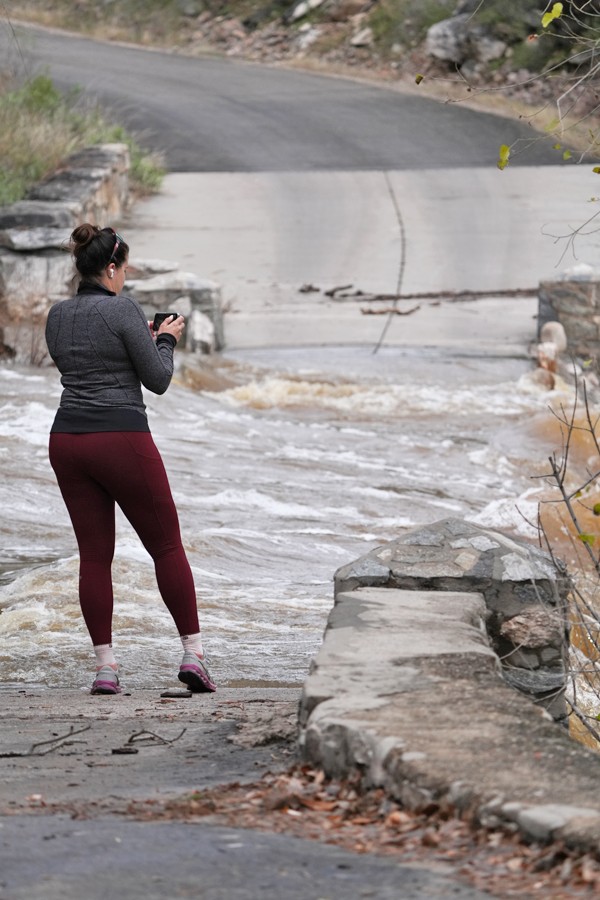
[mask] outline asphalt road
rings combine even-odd
[[[397,170],[495,165],[500,145],[522,137],[526,144],[536,136],[528,126],[504,118],[340,78],[326,77],[218,58],[191,58],[61,35],[27,27],[11,28],[4,17],[0,24],[0,58],[30,73],[47,70],[57,85],[65,88],[79,86],[112,109],[122,123],[144,134],[147,145],[165,152],[170,171],[203,172],[235,172],[339,170]],[[547,143],[537,142],[513,162],[533,165],[556,164],[556,154]]]
[[[73,821],[66,817],[15,816],[0,823],[0,900],[106,900],[117,897],[138,900],[170,900],[181,897],[215,900],[320,900],[372,898],[379,900],[485,900],[489,895],[422,867],[400,864],[388,858],[353,853],[328,845],[287,836],[193,823],[144,823],[111,819]]]

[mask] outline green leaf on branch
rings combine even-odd
[[[600,166],[595,166],[592,171],[596,174],[600,174]]]
[[[501,145],[499,153],[499,157],[497,165],[500,170],[504,170],[509,163],[510,155],[511,151],[509,145]]]
[[[600,516],[600,503],[596,503],[593,507],[593,514],[596,516]]]
[[[589,546],[591,546],[594,544],[596,537],[595,535],[582,533],[578,535],[578,539],[583,543]]]
[[[562,145],[559,143],[555,143],[552,149],[558,150],[562,149]]]
[[[424,79],[424,75],[420,74],[417,74],[415,77],[415,81],[418,86]]]
[[[566,161],[572,158],[572,154],[570,150],[565,150],[562,157],[564,161]]]
[[[551,10],[543,15],[542,20],[541,19],[543,28],[547,28],[551,23],[562,16],[564,7],[562,2],[557,2],[553,4],[553,5]]]

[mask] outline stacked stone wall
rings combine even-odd
[[[540,332],[547,321],[559,321],[564,328],[570,352],[575,356],[600,360],[600,270],[583,264],[567,270],[554,279],[541,282],[539,289],[539,313],[538,320]]]
[[[47,359],[43,333],[46,316],[51,305],[73,292],[74,270],[71,256],[66,250],[71,232],[79,223],[90,222],[100,227],[120,221],[131,203],[129,180],[129,152],[126,144],[104,144],[79,151],[67,159],[59,171],[31,191],[26,199],[0,208],[0,357],[39,365]],[[193,274],[178,271],[176,264],[160,260],[135,260],[130,260],[131,280],[126,283],[124,291],[137,298],[150,319],[157,311],[177,311],[189,320],[182,348],[205,353],[224,347],[223,315],[219,285]]]
[[[116,221],[124,214],[129,202],[129,152],[126,144],[105,144],[79,151],[67,159],[59,171],[31,191],[26,199],[0,208],[0,345],[4,346],[4,356],[16,356],[33,363],[40,362],[42,353],[40,330],[51,304],[71,291],[74,265],[66,249],[70,234],[77,225],[85,221],[102,226],[109,221]]]

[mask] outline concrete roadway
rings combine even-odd
[[[543,232],[564,233],[590,216],[589,196],[595,185],[589,167],[523,167],[501,173],[494,168],[376,172],[175,173],[167,177],[162,193],[138,205],[125,228],[134,256],[175,259],[184,270],[199,273],[221,283],[228,310],[225,327],[228,349],[359,344],[373,346],[381,333],[385,316],[361,314],[370,304],[358,300],[334,301],[322,293],[333,286],[351,284],[364,291],[396,293],[403,254],[405,262],[402,292],[470,290],[494,291],[536,288],[540,280],[556,276],[562,248]],[[449,353],[520,355],[536,336],[537,299],[494,296],[472,302],[401,301],[400,310],[420,309],[413,314],[394,317],[386,339],[388,345],[417,348],[428,346]],[[578,258],[592,263],[597,257],[597,235],[577,239]],[[298,290],[306,282],[322,291],[304,294]]]

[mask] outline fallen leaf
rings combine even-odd
[[[413,824],[415,819],[405,812],[399,810],[395,810],[388,815],[383,823],[388,827],[397,827],[408,824]]]
[[[593,859],[587,857],[583,859],[581,867],[581,877],[584,882],[589,883],[595,882],[600,876],[600,869],[597,864]]]
[[[368,825],[373,824],[373,819],[370,817],[361,816],[354,818],[353,817],[350,821],[351,824],[357,826]]]
[[[424,833],[422,837],[422,845],[430,847],[435,847],[439,846],[440,842],[440,836],[435,830],[431,829],[427,829]]]
[[[509,871],[513,872],[520,871],[523,866],[523,859],[520,857],[513,857],[507,861],[506,866]]]
[[[332,811],[338,806],[338,802],[335,800],[324,800],[314,799],[307,797],[297,797],[298,801],[303,807],[317,811]]]

